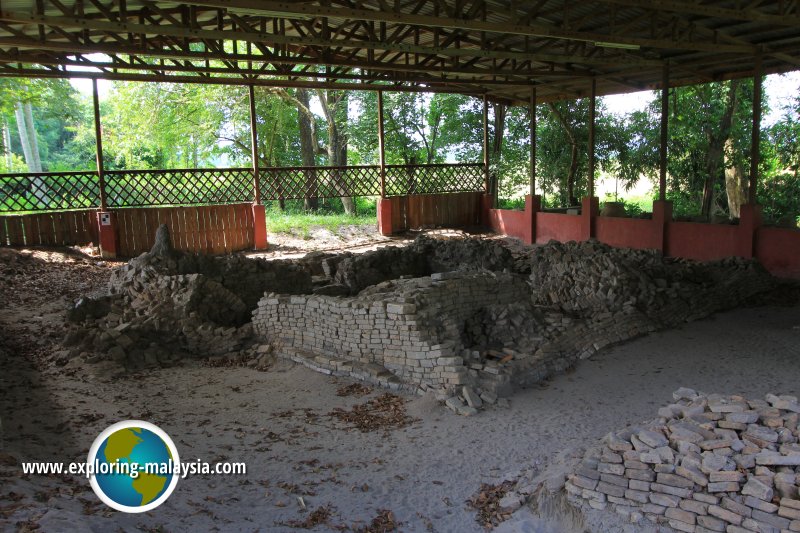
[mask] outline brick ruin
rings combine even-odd
[[[613,248],[593,241],[511,249],[503,241],[466,238],[420,238],[406,247],[388,247],[361,254],[312,253],[301,259],[270,261],[239,256],[213,257],[175,252],[163,227],[152,251],[133,260],[113,274],[106,297],[82,300],[68,314],[74,326],[65,340],[66,359],[93,362],[111,360],[128,370],[173,363],[182,358],[214,358],[265,368],[276,357],[289,359],[328,374],[351,376],[390,388],[417,393],[431,392],[453,410],[466,415],[513,392],[561,372],[609,345],[729,308],[774,287],[774,280],[756,262],[739,259],[703,263],[666,259],[656,252]]]
[[[703,393],[682,387],[673,394],[673,402],[659,410],[659,417],[652,422],[607,434],[601,446],[588,451],[583,460],[569,475],[565,487],[569,500],[578,505],[599,509],[611,508],[632,523],[670,526],[675,531],[704,533],[709,531],[746,532],[800,531],[800,434],[798,430],[798,415],[800,408],[797,397],[767,394],[763,400]]]
[[[276,353],[322,372],[365,379],[392,388],[421,392],[432,391],[453,410],[465,415],[512,392],[516,387],[530,385],[568,368],[606,346],[735,306],[773,286],[773,280],[755,262],[735,259],[705,264],[665,259],[655,252],[617,249],[594,242],[560,244],[554,242],[513,255],[498,241],[420,239],[409,248],[387,248],[355,256],[319,257],[316,294],[291,296],[269,293],[261,299],[252,319],[256,336],[275,347]]]

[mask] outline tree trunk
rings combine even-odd
[[[575,196],[576,179],[578,167],[578,146],[574,139],[571,144],[571,160],[569,172],[567,178],[567,206],[574,206],[580,204]]]
[[[323,109],[327,118],[329,136],[327,148],[329,164],[335,167],[342,167],[347,165],[347,137],[340,126],[347,123],[348,113],[348,100],[346,94],[330,90],[322,99]],[[341,199],[345,213],[349,215],[355,215],[355,203],[344,179],[342,171],[333,171],[332,176],[334,186],[341,195]]]
[[[313,127],[309,114],[303,111],[310,108],[310,101],[308,93],[305,89],[297,89],[296,93],[298,117],[302,166],[307,167],[315,167],[315,162],[316,144],[314,140]],[[312,170],[305,172],[305,191],[304,208],[307,210],[318,210],[318,194],[316,172]]]
[[[20,101],[15,104],[15,116],[17,123],[21,146],[22,146],[23,154],[29,172],[38,172],[31,150],[30,139],[28,134],[23,105]]]
[[[575,194],[576,179],[578,167],[578,144],[576,136],[571,126],[563,115],[553,103],[547,103],[548,107],[555,116],[562,127],[569,140],[571,147],[571,158],[569,172],[566,182],[567,192],[567,205],[572,206],[578,204]]]
[[[38,143],[36,137],[35,125],[33,119],[30,103],[17,102],[15,105],[15,114],[17,122],[20,139],[27,167],[29,172],[38,173],[42,172],[41,161],[38,150]],[[43,179],[37,176],[31,180],[32,193],[39,207],[47,207],[49,200],[47,193],[47,187]]]
[[[732,80],[729,84],[726,106],[721,118],[718,131],[716,135],[709,131],[709,147],[706,159],[706,167],[707,173],[703,193],[701,214],[709,219],[714,215],[715,197],[715,185],[719,172],[719,165],[723,162],[725,145],[729,140],[733,116],[737,103],[739,80]]]
[[[507,106],[502,104],[494,104],[494,133],[490,158],[490,162],[497,163],[501,160],[504,135],[505,124],[507,113]],[[500,175],[495,171],[491,177],[492,185],[492,192],[494,200],[494,208],[498,207],[499,192],[500,186]]]
[[[725,154],[725,180],[729,211],[730,218],[739,218],[741,211],[741,205],[747,202],[748,184],[745,178],[744,170],[740,164],[729,160],[733,149],[733,142],[730,138],[726,141]]]
[[[42,167],[36,131],[35,124],[32,113],[32,107],[29,101],[24,104],[24,113],[26,121],[26,129],[29,135],[31,151],[35,164],[35,168],[34,172],[42,172]]]
[[[9,125],[7,120],[4,120],[3,125],[3,130],[2,134],[3,142],[3,149],[6,165],[6,171],[11,173],[11,168],[13,164],[12,149],[11,151],[10,132]]]

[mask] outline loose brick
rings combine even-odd
[[[697,515],[706,515],[708,511],[709,504],[690,499],[684,499],[679,503],[679,507],[684,510],[689,511]]]
[[[721,501],[721,506],[726,509],[730,511],[740,515],[744,517],[750,517],[752,511],[749,507],[731,499],[727,497],[723,497]]]
[[[650,498],[650,502],[659,505],[666,507],[677,507],[680,502],[681,498],[672,495],[659,493],[651,493],[649,497]]]
[[[736,525],[740,525],[743,519],[744,518],[740,515],[718,506],[714,505],[710,505],[708,509],[709,515],[719,518],[729,523]]]
[[[598,480],[594,480],[582,476],[576,475],[571,478],[572,483],[576,486],[582,488],[590,490],[594,490],[598,484]]]
[[[651,482],[655,480],[656,476],[655,472],[651,470],[647,470],[625,469],[625,476],[630,479]]]
[[[774,492],[772,488],[756,478],[752,476],[742,488],[741,493],[745,495],[749,495],[764,501],[768,502],[772,500]]]
[[[659,473],[657,476],[657,482],[660,484],[681,488],[690,489],[694,487],[694,482],[684,477],[677,475],[673,474]]]
[[[787,518],[793,520],[800,520],[800,509],[796,509],[791,507],[786,506],[782,504],[779,508],[778,513],[779,516]]]
[[[652,483],[650,491],[657,492],[677,496],[681,498],[690,498],[693,492],[689,489],[674,487],[668,485],[664,485],[657,483]]]
[[[785,517],[777,516],[773,514],[767,513],[757,510],[752,510],[752,518],[758,521],[763,522],[779,529],[787,529],[791,521]],[[780,508],[779,513],[780,515]]]
[[[601,474],[600,479],[601,481],[622,487],[623,488],[628,488],[628,484],[629,482],[627,478],[621,476],[610,474]]]
[[[629,488],[636,490],[643,491],[650,491],[650,483],[648,482],[636,480],[629,480]]]
[[[665,513],[665,516],[668,518],[678,520],[687,524],[695,525],[696,521],[697,515],[689,511],[679,508],[668,508]]]
[[[745,499],[744,503],[749,507],[768,513],[777,513],[778,505],[773,504],[748,495]]]
[[[727,526],[727,523],[721,519],[711,516],[698,516],[696,520],[698,525],[712,531],[720,532],[724,532]]]
[[[704,474],[698,470],[693,468],[682,466],[677,466],[675,472],[676,474],[689,480],[694,483],[703,487],[708,486],[709,478]]]
[[[739,483],[733,482],[725,482],[711,483],[711,481],[708,485],[707,490],[709,493],[728,492],[738,492],[740,487]]]
[[[671,527],[677,531],[688,533],[695,533],[695,525],[685,523],[675,519],[670,519],[668,522]]]
[[[667,507],[653,503],[647,503],[642,506],[642,510],[644,513],[656,515],[662,515],[666,512]]]
[[[650,493],[648,492],[631,489],[625,490],[625,498],[636,502],[643,503],[647,503],[649,500]]]
[[[600,481],[597,485],[595,490],[602,493],[618,497],[624,497],[625,491],[626,489],[606,482]]]
[[[597,468],[598,472],[618,475],[623,475],[625,472],[625,468],[622,464],[601,463],[603,462],[599,463]]]

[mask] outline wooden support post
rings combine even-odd
[[[259,163],[258,156],[258,145],[257,122],[254,91],[254,87],[252,84],[248,86],[249,92],[249,108],[251,132],[251,152],[253,172],[253,187],[254,193],[252,210],[254,223],[253,234],[254,249],[259,250],[267,250],[268,244],[265,207],[261,200]]]
[[[92,78],[94,120],[96,144],[96,160],[100,201],[100,210],[97,214],[98,236],[101,258],[116,258],[118,248],[118,238],[116,220],[116,214],[108,210],[102,142],[102,133],[97,78]]]
[[[591,96],[589,112],[589,129],[588,152],[588,164],[589,168],[588,183],[588,197],[594,197],[595,161],[595,124],[596,102],[596,79],[594,77],[591,83]]]
[[[483,160],[484,170],[485,192],[486,194],[490,194],[490,183],[489,160],[489,145],[488,116],[488,100],[486,94],[484,94],[483,99]]]
[[[659,200],[666,201],[667,173],[668,149],[668,134],[669,100],[669,64],[665,63],[662,73],[661,98],[660,153]]]
[[[537,123],[536,111],[537,103],[537,92],[535,86],[531,88],[530,104],[529,108],[530,118],[530,193],[531,197],[535,196],[536,172],[536,143],[537,137],[536,133]]]
[[[755,206],[757,199],[758,168],[760,160],[760,136],[762,93],[762,59],[760,53],[756,58],[754,76],[754,87],[752,109],[753,118],[751,144],[751,162],[749,186],[748,203]]]
[[[386,198],[386,162],[385,155],[384,132],[384,116],[383,91],[378,91],[377,95],[378,101],[378,140],[379,154],[380,176],[380,198]]]
[[[254,205],[261,204],[260,183],[259,174],[258,151],[257,121],[256,116],[256,111],[254,93],[254,87],[252,84],[248,86],[249,94],[249,108],[251,132],[251,152],[253,171]]]
[[[100,200],[100,205],[101,211],[107,211],[107,201],[102,144],[102,133],[98,91],[97,78],[92,78],[94,120],[96,144],[96,165],[98,177]]]

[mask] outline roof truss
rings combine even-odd
[[[301,87],[444,91],[486,96],[499,101],[524,103],[535,85],[540,102],[587,95],[592,79],[601,95],[658,87],[665,62],[670,63],[671,83],[677,85],[752,75],[756,59],[760,55],[765,73],[789,71],[800,67],[800,2],[776,1],[708,1],[587,0],[579,3],[563,0],[329,0],[283,2],[248,0],[208,0],[158,3],[149,0],[0,0],[0,76],[73,76],[144,80],[271,85]]]

